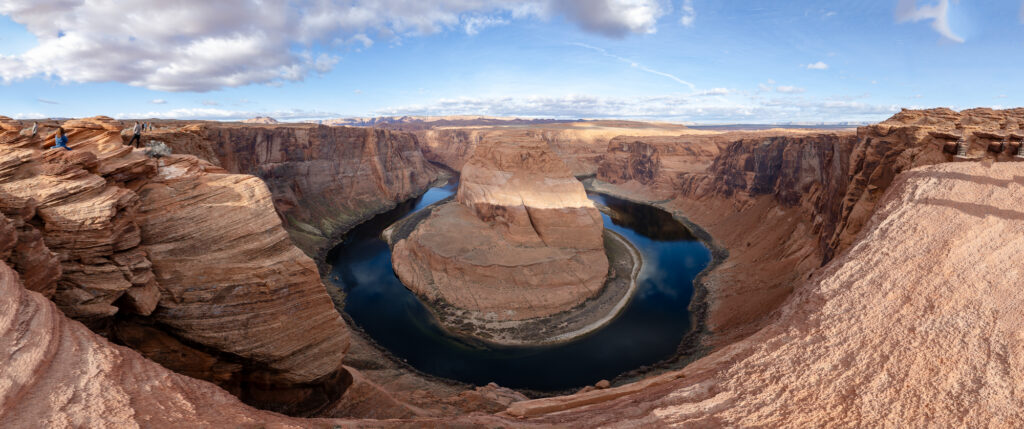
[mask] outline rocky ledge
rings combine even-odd
[[[341,362],[349,344],[348,331],[319,278],[315,263],[292,244],[274,210],[268,187],[255,176],[232,174],[190,155],[170,155],[157,160],[123,144],[119,122],[100,117],[65,122],[72,150],[42,149],[51,139],[47,125],[34,137],[5,127],[0,137],[0,241],[16,244],[1,256],[20,276],[26,288],[53,300],[61,311],[116,342],[130,346],[165,367],[218,384],[251,404],[295,414],[311,413],[340,397],[350,379]]]

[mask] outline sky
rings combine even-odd
[[[290,121],[398,115],[475,115],[586,119],[614,118],[696,123],[827,123],[881,121],[903,108],[944,107],[1011,107],[1024,105],[1024,4],[1019,0],[848,0],[843,2],[739,0],[133,0],[0,0],[0,114],[16,118],[107,116],[234,120],[266,115]]]

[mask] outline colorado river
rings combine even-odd
[[[711,252],[667,213],[656,208],[599,194],[588,194],[592,201],[608,209],[602,210],[605,227],[622,235],[640,251],[644,260],[635,295],[618,318],[590,335],[564,344],[533,347],[488,347],[472,346],[445,333],[417,297],[402,285],[392,270],[390,248],[379,237],[382,230],[399,219],[454,194],[458,184],[451,183],[443,187],[431,189],[420,198],[410,201],[355,228],[327,257],[332,269],[329,286],[341,288],[345,294],[344,310],[354,322],[379,344],[420,371],[442,377],[479,385],[495,382],[505,387],[550,390],[574,388],[613,378],[621,373],[671,357],[691,327],[691,318],[687,308],[693,294],[693,280],[711,261]]]

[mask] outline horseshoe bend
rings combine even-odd
[[[508,120],[497,118],[409,118],[383,124],[250,123],[152,119],[142,147],[131,146],[131,122],[104,117],[0,121],[0,427],[268,426],[291,427],[526,427],[888,426],[899,425],[1014,426],[1024,419],[1021,394],[1020,257],[1024,244],[1023,109],[901,110],[885,121],[857,127],[691,127],[669,123],[602,120]],[[59,126],[71,149],[49,148]]]

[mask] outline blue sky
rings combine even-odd
[[[607,0],[438,1],[386,0],[373,2],[354,0],[180,2],[71,0],[53,1],[0,0],[0,114],[19,118],[93,116],[240,119],[263,114],[291,120],[354,116],[471,114],[532,117],[645,119],[710,123],[853,122],[882,120],[902,107],[1018,107],[1024,94],[1024,18],[1021,1],[894,0],[827,2],[813,1]]]

